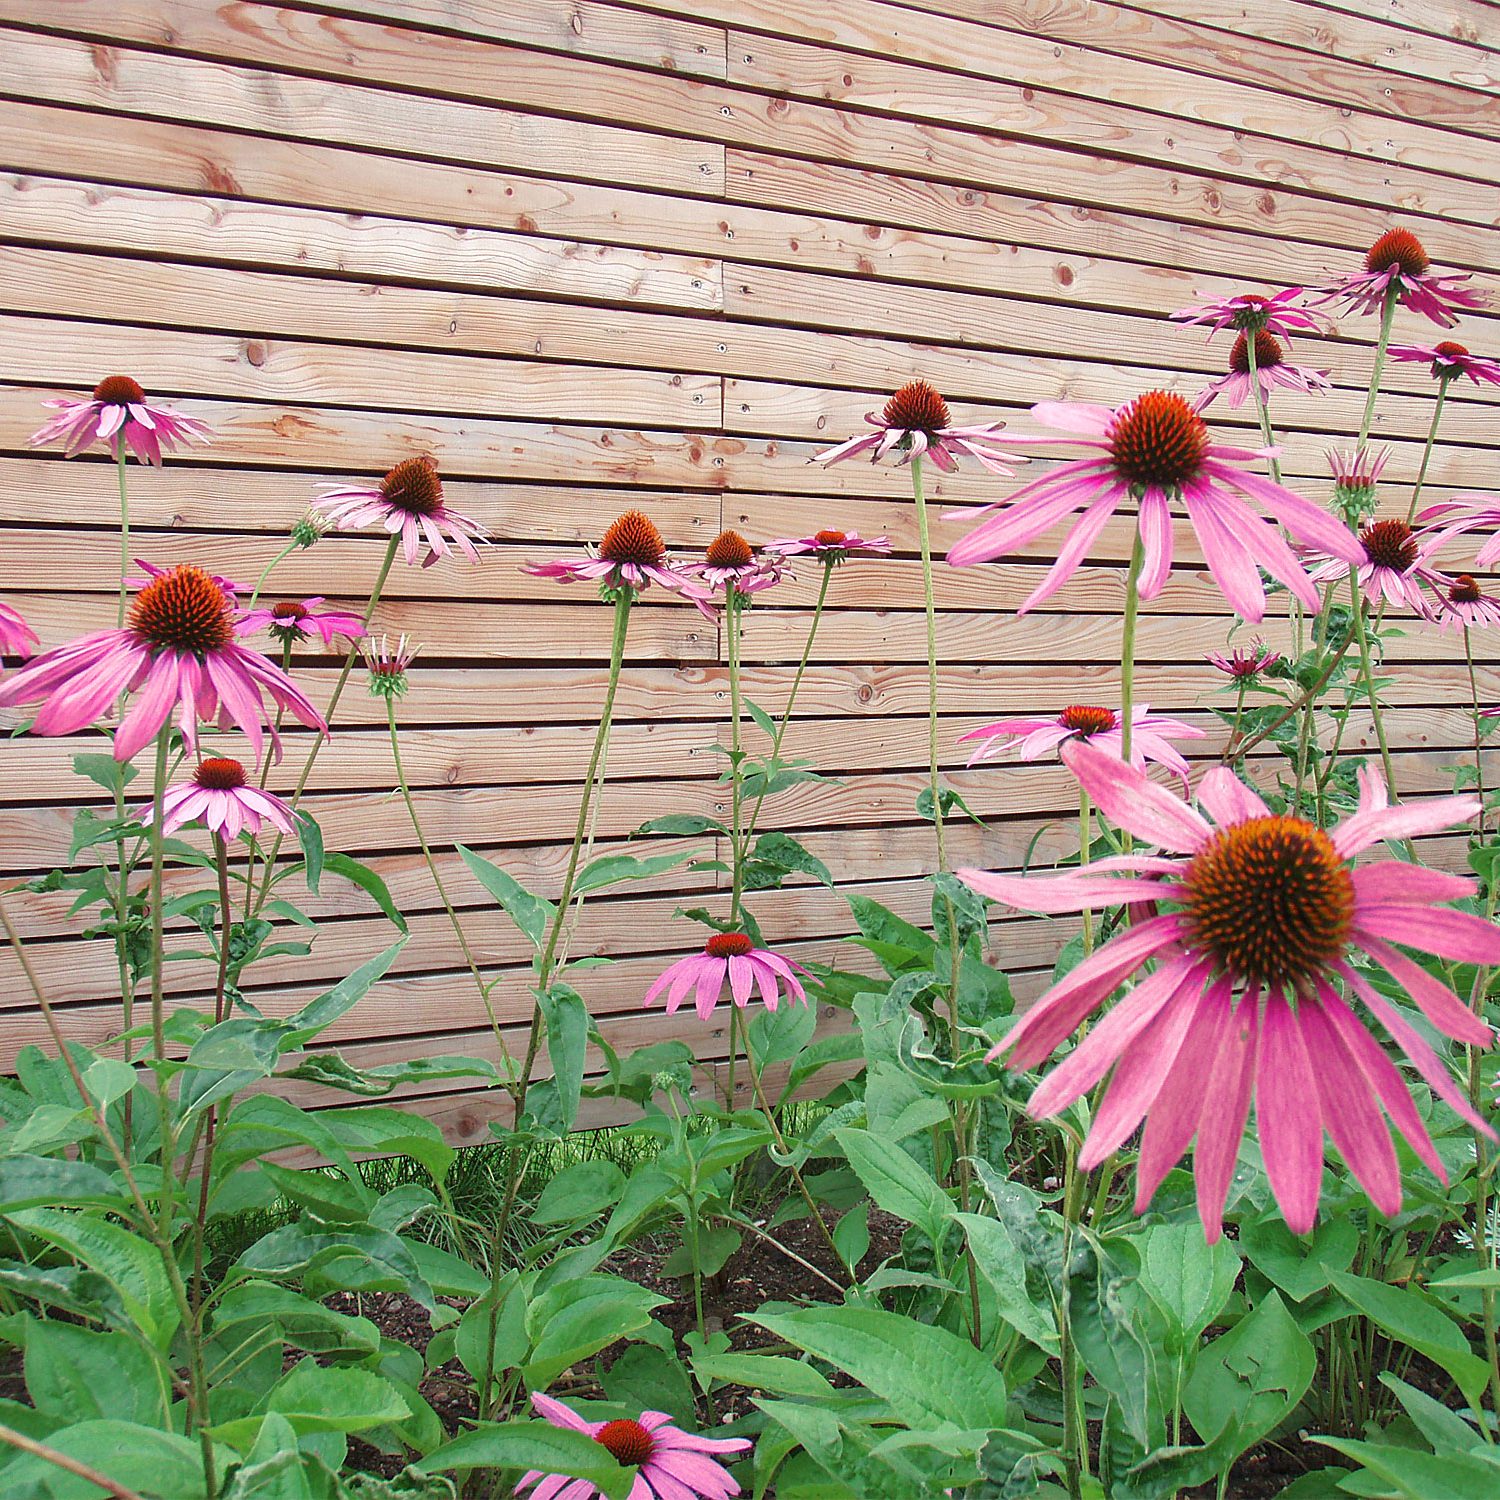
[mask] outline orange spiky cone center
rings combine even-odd
[[[117,405],[139,404],[145,401],[145,393],[141,385],[132,377],[121,375],[114,375],[101,380],[95,388],[93,394],[93,399],[99,402]]]
[[[1454,603],[1476,603],[1481,597],[1481,591],[1477,582],[1471,575],[1461,574],[1454,579],[1449,590],[1449,600]]]
[[[1258,369],[1266,369],[1283,363],[1284,354],[1281,344],[1274,336],[1262,330],[1253,334],[1256,365]],[[1229,363],[1231,371],[1240,374],[1249,374],[1249,334],[1241,333],[1232,348]]]
[[[1462,358],[1468,356],[1470,352],[1466,346],[1456,341],[1442,341],[1435,345],[1433,351],[1435,355],[1448,358]]]
[[[844,531],[833,529],[825,529],[817,532],[814,537],[814,541],[819,547],[830,548],[842,547],[848,542],[848,536]]]
[[[619,516],[605,532],[600,545],[600,558],[619,564],[632,564],[639,567],[660,566],[665,554],[665,543],[658,528],[642,511],[633,509]]]
[[[443,509],[443,489],[435,463],[429,457],[418,457],[398,463],[382,479],[380,489],[384,500],[409,515],[431,517]]]
[[[1410,231],[1398,228],[1390,230],[1380,236],[1367,253],[1366,270],[1376,274],[1398,266],[1402,275],[1408,277],[1420,276],[1428,270],[1430,261],[1422,244]]]
[[[225,790],[237,789],[246,785],[246,775],[242,762],[226,757],[210,757],[200,763],[194,773],[194,780],[198,786],[206,789]]]
[[[707,564],[716,568],[747,568],[753,561],[753,549],[742,535],[732,530],[727,530],[720,533],[707,547],[705,555]]]
[[[1089,705],[1070,705],[1063,710],[1060,716],[1060,722],[1079,736],[1084,738],[1116,728],[1117,720],[1115,713],[1106,707]]]
[[[728,932],[713,935],[706,941],[704,951],[710,956],[721,958],[746,955],[752,951],[753,943],[748,934],[737,932]]]
[[[208,573],[194,565],[184,563],[153,579],[134,597],[128,619],[130,628],[158,648],[203,655],[228,647],[233,640],[232,611],[223,589]]]
[[[1418,544],[1410,526],[1401,520],[1389,519],[1372,523],[1360,532],[1360,538],[1368,559],[1372,564],[1403,572],[1412,566],[1418,555]]]
[[[656,1445],[652,1436],[639,1421],[631,1419],[616,1419],[604,1424],[594,1436],[594,1440],[609,1451],[618,1463],[625,1465],[639,1465],[648,1461],[654,1452]]]
[[[917,380],[905,384],[888,399],[882,414],[885,422],[891,427],[907,431],[921,431],[930,438],[950,426],[950,414],[946,401],[936,389],[926,381]]]
[[[1206,424],[1181,395],[1155,390],[1138,397],[1116,412],[1106,435],[1116,472],[1133,486],[1174,490],[1199,475],[1210,444]]]

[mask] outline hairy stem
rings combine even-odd
[[[1433,415],[1408,510],[1407,521],[1409,526],[1414,519],[1427,474],[1450,382],[1453,377],[1445,375],[1440,377],[1438,393],[1435,399]]]

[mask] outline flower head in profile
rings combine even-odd
[[[7,605],[0,603],[0,656],[16,655],[24,658],[30,656],[38,644],[38,637],[19,613]]]
[[[394,700],[404,696],[408,688],[408,669],[421,648],[410,643],[408,636],[403,633],[393,648],[388,636],[382,636],[378,642],[372,637],[365,639],[363,653],[367,668],[369,693],[373,696]]]
[[[530,1397],[535,1411],[552,1425],[584,1433],[602,1446],[622,1465],[637,1466],[638,1475],[629,1500],[726,1500],[740,1493],[740,1486],[712,1455],[741,1453],[753,1446],[748,1439],[700,1437],[676,1427],[667,1413],[644,1410],[638,1419],[620,1418],[603,1422],[588,1422],[565,1404],[539,1392]],[[602,1500],[602,1492],[586,1481],[532,1470],[524,1474],[515,1489],[517,1495],[530,1491],[528,1500]]]
[[[125,627],[92,633],[38,657],[0,685],[0,706],[41,702],[30,729],[44,735],[68,735],[93,725],[123,693],[132,697],[113,739],[116,760],[130,760],[174,718],[189,749],[196,749],[199,722],[234,723],[249,737],[258,760],[263,745],[263,725],[268,725],[275,754],[280,757],[280,738],[263,697],[311,728],[326,732],[325,722],[306,696],[276,664],[234,642],[234,603],[222,580],[189,563],[165,571],[148,567],[149,578],[131,603]]]
[[[612,601],[623,590],[638,592],[655,583],[670,591],[693,595],[693,584],[682,570],[667,560],[665,543],[657,526],[641,510],[633,509],[623,513],[606,529],[597,551],[583,558],[526,564],[522,570],[531,575],[568,583],[576,580],[599,581],[602,596]]]
[[[1283,388],[1308,394],[1323,393],[1331,389],[1328,373],[1298,366],[1287,361],[1281,344],[1271,333],[1262,331],[1254,334],[1240,333],[1231,349],[1228,372],[1209,383],[1194,401],[1194,407],[1201,412],[1222,394],[1232,409],[1242,406],[1255,385],[1259,386],[1263,399],[1268,399],[1275,388]],[[1250,367],[1250,352],[1253,340],[1255,367],[1253,377]]]
[[[1394,1215],[1401,1203],[1400,1169],[1381,1108],[1415,1152],[1441,1179],[1444,1170],[1400,1073],[1355,1010],[1356,1000],[1384,1028],[1430,1087],[1471,1125],[1490,1134],[1431,1047],[1350,957],[1360,949],[1402,987],[1436,1030],[1470,1045],[1486,1046],[1492,1033],[1449,988],[1397,948],[1397,944],[1465,963],[1500,963],[1500,927],[1444,904],[1473,892],[1474,881],[1401,861],[1351,862],[1381,841],[1434,833],[1466,822],[1480,810],[1477,797],[1446,797],[1393,808],[1378,774],[1362,769],[1358,810],[1328,833],[1294,816],[1275,814],[1224,766],[1208,772],[1197,799],[1214,822],[1136,770],[1086,744],[1073,744],[1063,756],[1105,817],[1163,853],[1115,857],[1074,873],[1033,878],[962,869],[958,877],[985,896],[1022,910],[1059,913],[1119,903],[1155,903],[1156,914],[1125,929],[1057,982],[993,1050],[1017,1070],[1037,1067],[1132,975],[1155,963],[1037,1088],[1027,1108],[1038,1119],[1056,1114],[1113,1072],[1078,1161],[1084,1171],[1100,1164],[1144,1122],[1135,1205],[1140,1212],[1196,1136],[1194,1167],[1199,1210],[1210,1242],[1216,1240],[1252,1096],[1270,1185],[1291,1229],[1304,1234],[1314,1223],[1320,1190],[1325,1130],[1380,1212]]]
[[[807,972],[803,966],[769,949],[757,948],[745,932],[731,931],[710,935],[702,951],[671,964],[652,984],[641,1003],[648,1006],[665,991],[667,1014],[674,1014],[691,990],[698,1018],[707,1021],[717,1004],[727,979],[734,1004],[743,1010],[757,988],[768,1011],[777,1010],[783,990],[788,1000],[808,1004],[805,990],[797,976]]]
[[[486,540],[486,531],[477,521],[448,507],[436,463],[426,455],[397,463],[376,485],[335,486],[323,489],[313,507],[335,530],[350,531],[376,525],[400,540],[406,564],[414,565],[424,544],[428,549],[424,567],[455,551],[474,563],[480,559],[474,542]]]
[[[1466,376],[1476,385],[1484,383],[1500,386],[1500,360],[1474,355],[1462,344],[1454,341],[1442,341],[1434,345],[1416,345],[1390,346],[1387,352],[1390,358],[1400,362],[1426,363],[1433,378],[1446,383],[1460,376]]]
[[[323,596],[316,596],[298,601],[283,601],[269,607],[260,607],[242,614],[237,621],[235,629],[238,635],[249,635],[266,628],[281,644],[288,646],[301,644],[315,633],[326,647],[331,647],[338,636],[357,641],[364,633],[364,623],[357,614],[335,609],[323,609]]]
[[[68,398],[50,399],[41,404],[60,412],[30,436],[28,443],[32,448],[61,441],[66,457],[73,457],[97,442],[113,450],[122,442],[139,461],[160,466],[162,455],[189,441],[208,442],[212,432],[206,424],[155,402],[148,402],[142,386],[130,376],[114,375],[99,382],[90,398],[80,400]]]
[[[1363,448],[1353,451],[1331,451],[1326,454],[1333,480],[1334,502],[1339,512],[1353,524],[1374,514],[1377,503],[1378,482],[1392,452],[1388,446],[1377,450]]]
[[[1434,587],[1429,617],[1442,628],[1457,630],[1493,628],[1500,624],[1500,598],[1486,593],[1471,574],[1460,574],[1450,579],[1442,579]]]
[[[198,764],[190,780],[167,786],[162,799],[162,833],[170,834],[190,823],[199,823],[227,841],[235,840],[242,831],[255,838],[265,822],[288,836],[294,832],[293,810],[281,797],[248,783],[243,763],[228,757],[209,757]],[[154,814],[154,803],[148,803],[138,812],[139,822],[150,824]]]
[[[1083,740],[1119,758],[1123,751],[1123,733],[1119,712],[1103,706],[1070,705],[1055,716],[1003,719],[964,734],[959,741],[979,741],[967,764],[971,765],[996,757],[1002,750],[1013,747],[1022,761],[1036,761],[1068,741]],[[1132,709],[1131,763],[1144,770],[1148,763],[1159,764],[1180,777],[1185,787],[1189,774],[1189,765],[1168,739],[1204,739],[1205,731],[1175,719],[1150,713],[1148,704],[1137,704]]]
[[[1322,303],[1341,302],[1349,309],[1362,313],[1380,313],[1390,294],[1402,305],[1444,328],[1457,324],[1459,311],[1483,308],[1486,300],[1481,293],[1463,284],[1471,280],[1469,273],[1435,273],[1425,249],[1415,235],[1403,228],[1394,228],[1381,235],[1367,253],[1363,272],[1344,277],[1323,290]]]
[[[1372,521],[1359,530],[1358,539],[1363,556],[1355,568],[1360,591],[1368,598],[1379,598],[1391,607],[1410,610],[1424,617],[1430,612],[1422,586],[1441,587],[1444,581],[1430,561],[1435,548],[1431,541],[1424,542],[1407,522],[1396,517]],[[1348,575],[1351,567],[1341,558],[1328,558],[1315,565],[1309,576],[1318,584],[1340,581]]]
[[[1005,452],[997,445],[1014,440],[1000,436],[1000,422],[954,427],[947,403],[935,388],[924,380],[914,380],[901,387],[887,402],[882,412],[865,416],[870,429],[814,456],[814,462],[830,464],[868,452],[873,463],[893,453],[901,464],[926,455],[943,472],[956,471],[959,457],[971,457],[989,472],[1006,478],[1014,473],[1013,463],[1025,461]]]
[[[1271,649],[1262,642],[1258,641],[1249,647],[1236,648],[1228,654],[1220,653],[1207,653],[1206,659],[1210,665],[1238,682],[1247,682],[1255,680],[1282,659],[1282,654]]]
[[[694,585],[689,596],[702,614],[711,621],[719,619],[714,599],[728,600],[731,593],[741,608],[752,602],[752,596],[776,586],[790,573],[785,556],[779,552],[768,550],[759,552],[737,531],[725,530],[710,542],[701,562],[685,563],[682,570],[691,577]]]
[[[1259,568],[1281,581],[1315,613],[1321,603],[1318,592],[1274,523],[1279,522],[1298,540],[1354,562],[1360,555],[1355,538],[1322,508],[1240,465],[1263,456],[1266,450],[1248,450],[1214,443],[1201,416],[1179,395],[1153,390],[1116,409],[1073,403],[1042,403],[1032,409],[1038,421],[1075,435],[1058,441],[1090,451],[1089,456],[1066,463],[1017,491],[950,551],[947,561],[958,566],[987,562],[1013,552],[1077,515],[1050,572],[1017,612],[1024,613],[1050,597],[1076,571],[1114,514],[1129,498],[1136,502],[1144,559],[1139,588],[1141,599],[1153,599],[1166,584],[1173,557],[1171,505],[1180,501],[1199,539],[1211,574],[1233,608],[1250,622],[1263,619],[1266,599]]]
[[[852,555],[888,555],[892,550],[892,542],[884,535],[864,540],[857,532],[847,532],[836,529],[825,529],[804,537],[773,540],[765,544],[765,550],[786,557],[810,554],[829,566],[840,564]]]
[[[1268,295],[1252,293],[1237,294],[1204,304],[1186,307],[1170,314],[1172,319],[1191,325],[1208,325],[1210,340],[1214,333],[1228,328],[1242,334],[1256,335],[1263,332],[1286,340],[1300,334],[1325,332],[1329,326],[1327,319],[1298,304],[1303,295],[1302,287],[1290,287]]]

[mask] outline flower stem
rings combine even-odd
[[[937,867],[941,872],[947,869],[945,834],[940,791],[938,748],[938,680],[935,597],[928,517],[924,493],[921,456],[914,456],[910,463],[923,575],[928,679],[928,724],[929,780],[937,847]]]
[[[117,628],[124,628],[127,600],[126,576],[132,563],[127,482],[126,441],[123,423],[115,441],[116,462],[120,505],[121,571],[118,593]]]
[[[254,610],[261,593],[274,569],[288,556],[298,548],[300,543],[294,539],[290,542],[269,561],[259,576],[247,607],[247,612]]]
[[[1079,862],[1081,871],[1089,864],[1092,844],[1092,805],[1087,790],[1080,784],[1079,799],[1079,837],[1080,843]],[[1094,939],[1093,912],[1090,907],[1085,907],[1082,912],[1084,954],[1092,953]]]
[[[743,894],[743,871],[748,837],[741,838],[743,791],[742,756],[742,706],[740,650],[743,605],[732,581],[726,584],[725,607],[726,652],[731,701],[731,850],[732,882],[730,922],[738,924]],[[731,1055],[731,1077],[734,1059]]]
[[[1061,1291],[1057,1310],[1062,1401],[1064,1422],[1063,1453],[1066,1487],[1071,1500],[1082,1500],[1082,1482],[1088,1472],[1088,1437],[1083,1405],[1082,1375],[1071,1325],[1071,1289],[1069,1271],[1073,1239],[1083,1208],[1085,1175],[1077,1170],[1077,1146],[1070,1135],[1067,1147],[1063,1242],[1060,1271]]]
[[[1276,445],[1270,420],[1268,399],[1259,382],[1256,346],[1256,335],[1252,332],[1246,332],[1245,337],[1249,379],[1264,443],[1268,449]],[[1282,481],[1279,457],[1272,455],[1269,460],[1271,478],[1279,485]]]
[[[1449,386],[1452,376],[1444,375],[1440,380],[1438,392],[1435,401],[1433,415],[1408,510],[1407,521],[1409,526],[1415,516],[1425,481]]]
[[[1353,613],[1353,626],[1360,651],[1361,673],[1372,714],[1374,729],[1388,790],[1392,801],[1399,800],[1387,738],[1373,673],[1373,663],[1365,617],[1365,608],[1359,587],[1356,568],[1351,567],[1349,574],[1351,602]]]
[[[1398,290],[1393,286],[1387,288],[1381,316],[1380,330],[1375,351],[1369,388],[1360,428],[1357,447],[1360,451],[1366,447],[1382,378],[1395,310],[1398,300]]]
[[[1476,787],[1480,802],[1478,818],[1478,834],[1482,841],[1485,835],[1485,790],[1482,757],[1482,726],[1474,658],[1472,650],[1470,627],[1465,623],[1463,634],[1466,662],[1471,691],[1471,700],[1474,728],[1474,755],[1476,778]]]
[[[1135,658],[1139,603],[1139,581],[1144,562],[1144,545],[1138,529],[1133,544],[1127,580],[1121,642],[1121,758],[1128,765],[1132,750]]]

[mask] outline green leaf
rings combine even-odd
[[[384,879],[374,870],[344,853],[335,851],[327,854],[324,859],[325,870],[342,878],[357,886],[373,899],[380,910],[403,934],[408,932],[408,923],[396,904]]]
[[[340,1313],[292,1289],[268,1282],[247,1281],[228,1287],[214,1307],[213,1330],[217,1335],[247,1324],[270,1326],[282,1341],[312,1353],[374,1354],[380,1350],[380,1332],[368,1318]]]
[[[625,1183],[624,1172],[613,1162],[602,1157],[574,1163],[553,1176],[543,1189],[530,1216],[532,1222],[545,1225],[558,1225],[592,1220],[612,1208],[619,1199]]]
[[[627,1338],[648,1326],[651,1311],[669,1300],[615,1276],[587,1275],[553,1285],[528,1305],[525,1324],[534,1347],[523,1372],[529,1388],[544,1389],[561,1371],[621,1338]]]
[[[25,1382],[29,1396],[36,1408],[68,1424],[108,1417],[156,1426],[167,1426],[172,1394],[165,1362],[156,1358],[134,1338],[120,1332],[97,1332],[53,1319],[41,1320],[22,1314]]]
[[[935,1243],[941,1238],[942,1226],[952,1213],[952,1204],[947,1194],[924,1168],[920,1166],[898,1145],[861,1129],[847,1128],[836,1132],[836,1138],[860,1180],[880,1208],[924,1229]]]
[[[825,863],[812,854],[795,839],[780,831],[762,834],[756,842],[752,855],[753,859],[784,871],[808,874],[831,889],[834,883],[831,873]]]
[[[312,893],[317,894],[325,864],[324,840],[320,826],[310,813],[298,807],[294,816],[297,834],[304,861],[304,876],[307,887]]]
[[[1173,1354],[1193,1343],[1223,1309],[1239,1274],[1240,1260],[1231,1245],[1222,1239],[1210,1247],[1199,1224],[1195,1222],[1151,1225],[1136,1236],[1141,1259],[1140,1285],[1173,1324],[1177,1337]]]
[[[16,1153],[0,1159],[0,1214],[11,1214],[19,1210],[45,1205],[70,1204],[122,1207],[127,1200],[111,1177],[86,1162]]]
[[[261,1163],[260,1169],[270,1180],[280,1194],[328,1221],[362,1222],[367,1219],[375,1196],[363,1181],[350,1179],[322,1170],[295,1170],[267,1161]]]
[[[89,780],[111,794],[117,791],[123,792],[139,774],[134,764],[118,762],[113,755],[92,752],[76,754],[72,760],[72,767],[75,773]]]
[[[310,1356],[293,1367],[267,1394],[266,1410],[283,1418],[299,1435],[322,1432],[359,1432],[391,1422],[399,1422],[412,1414],[407,1403],[388,1381],[371,1371],[339,1366],[321,1366]],[[265,1419],[264,1414],[252,1414],[208,1428],[213,1437],[245,1451],[253,1443]]]
[[[662,835],[693,836],[705,833],[725,834],[729,831],[721,820],[700,814],[677,813],[654,818],[642,824],[630,834],[631,838],[647,835]]]
[[[695,1355],[692,1368],[702,1384],[712,1380],[740,1385],[752,1390],[763,1390],[804,1397],[833,1397],[836,1393],[828,1379],[810,1363],[782,1356],[720,1352]]]
[[[539,952],[543,946],[548,926],[555,918],[557,909],[555,904],[530,892],[504,870],[461,844],[456,846],[467,866],[480,883],[500,904],[523,934]]]
[[[995,1293],[998,1314],[1023,1337],[1050,1354],[1057,1354],[1059,1346],[1058,1334],[1050,1306],[1040,1304],[1028,1293],[1026,1261],[1009,1231],[1001,1221],[984,1215],[961,1213],[954,1216],[965,1230],[975,1266]]]
[[[1320,1438],[1314,1439],[1353,1460],[1383,1482],[1381,1494],[1391,1485],[1407,1500],[1491,1500],[1500,1486],[1500,1468],[1478,1456],[1458,1454],[1434,1454],[1386,1443],[1373,1443],[1351,1439]]]
[[[514,1421],[501,1424],[482,1423],[422,1459],[416,1466],[423,1473],[465,1472],[481,1468],[531,1470],[572,1476],[594,1485],[612,1500],[624,1500],[634,1483],[634,1470],[618,1465],[606,1449],[586,1434],[540,1421]]]
[[[591,861],[577,877],[574,890],[579,895],[626,881],[647,879],[672,870],[692,857],[688,854],[668,854],[640,859],[620,853],[602,855]]]
[[[1348,1269],[1359,1246],[1359,1229],[1347,1216],[1329,1216],[1310,1237],[1295,1237],[1278,1217],[1242,1225],[1240,1237],[1241,1249],[1265,1276],[1296,1302],[1303,1302],[1329,1285],[1330,1272]]]
[[[774,741],[776,737],[776,724],[767,711],[746,697],[742,699],[745,708],[756,724],[768,738]]]
[[[563,1116],[564,1129],[570,1130],[577,1116],[584,1072],[589,1029],[589,1014],[582,997],[568,984],[558,981],[545,990],[534,991],[546,1024],[547,1046]]]
[[[205,1483],[200,1444],[174,1433],[122,1420],[84,1421],[54,1433],[45,1440],[55,1451],[90,1467],[148,1500],[180,1500],[203,1495]],[[99,1500],[100,1487],[39,1457],[21,1453],[3,1469],[5,1493],[9,1496],[45,1496],[49,1500]]]
[[[284,1053],[302,1045],[314,1038],[354,1007],[388,971],[405,946],[404,937],[361,966],[286,1020],[287,1030],[277,1049]]]
[[[359,1069],[348,1063],[338,1051],[330,1049],[307,1055],[293,1068],[276,1076],[302,1079],[367,1097],[383,1097],[398,1087],[414,1083],[427,1083],[461,1077],[474,1077],[494,1081],[501,1075],[489,1060],[463,1056],[434,1055],[409,1059],[368,1069]]]

